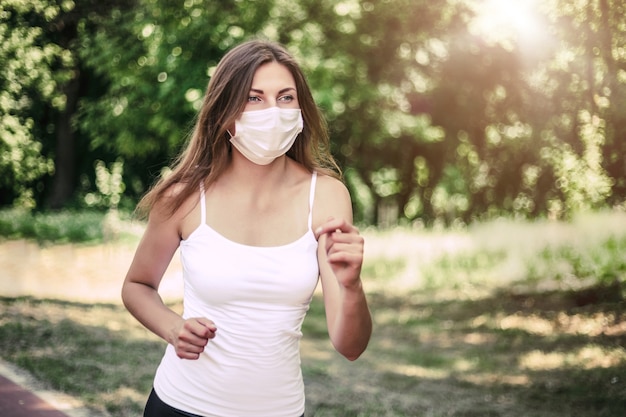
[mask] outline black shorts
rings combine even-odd
[[[203,417],[198,415],[186,412],[175,408],[167,404],[161,400],[153,389],[152,390],[148,399],[144,410],[143,417]],[[303,413],[300,417],[304,417]]]
[[[143,415],[145,417],[203,417],[198,415],[189,413],[175,408],[167,404],[160,399],[156,393],[154,389],[152,389],[146,404]]]

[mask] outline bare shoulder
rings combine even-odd
[[[181,222],[193,211],[199,200],[197,193],[193,193],[180,204],[176,206],[172,212],[171,208],[172,200],[177,199],[186,189],[185,184],[181,183],[177,183],[170,186],[164,193],[160,199],[156,200],[150,212],[150,219],[160,223],[168,223],[173,225],[177,228],[179,228]]]
[[[337,179],[326,175],[319,175],[316,188],[315,195],[314,223],[320,224],[326,221],[329,217],[338,218],[342,218],[352,223],[352,206],[350,194],[344,183]]]
[[[350,199],[349,191],[343,182],[333,177],[319,173],[318,177],[317,190],[317,194],[321,197],[345,198]]]

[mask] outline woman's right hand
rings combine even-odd
[[[183,321],[175,332],[171,344],[174,346],[177,356],[182,359],[189,359],[194,360],[199,358],[199,356],[203,351],[209,340],[214,338],[216,334],[217,328],[212,321],[202,317],[197,318],[190,318]]]

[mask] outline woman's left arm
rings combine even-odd
[[[324,183],[316,197],[316,207],[321,218],[326,219],[316,228],[315,233],[319,243],[318,250],[318,259],[329,335],[334,348],[349,360],[355,360],[366,350],[372,331],[372,321],[360,275],[363,259],[364,240],[356,227],[352,224],[353,218],[350,196],[345,186],[338,181],[326,177]]]

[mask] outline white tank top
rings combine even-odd
[[[305,402],[300,360],[299,342],[302,336],[301,327],[318,280],[317,242],[311,228],[316,176],[313,172],[309,197],[308,230],[302,237],[288,244],[271,247],[248,246],[229,240],[206,224],[205,190],[201,191],[201,223],[181,245],[180,250],[184,281],[184,318],[205,317],[214,321],[218,329],[215,338],[210,340],[198,360],[184,360],[178,358],[172,345],[168,345],[155,375],[154,388],[159,397],[166,403],[181,410],[207,417],[295,417],[303,414]]]

